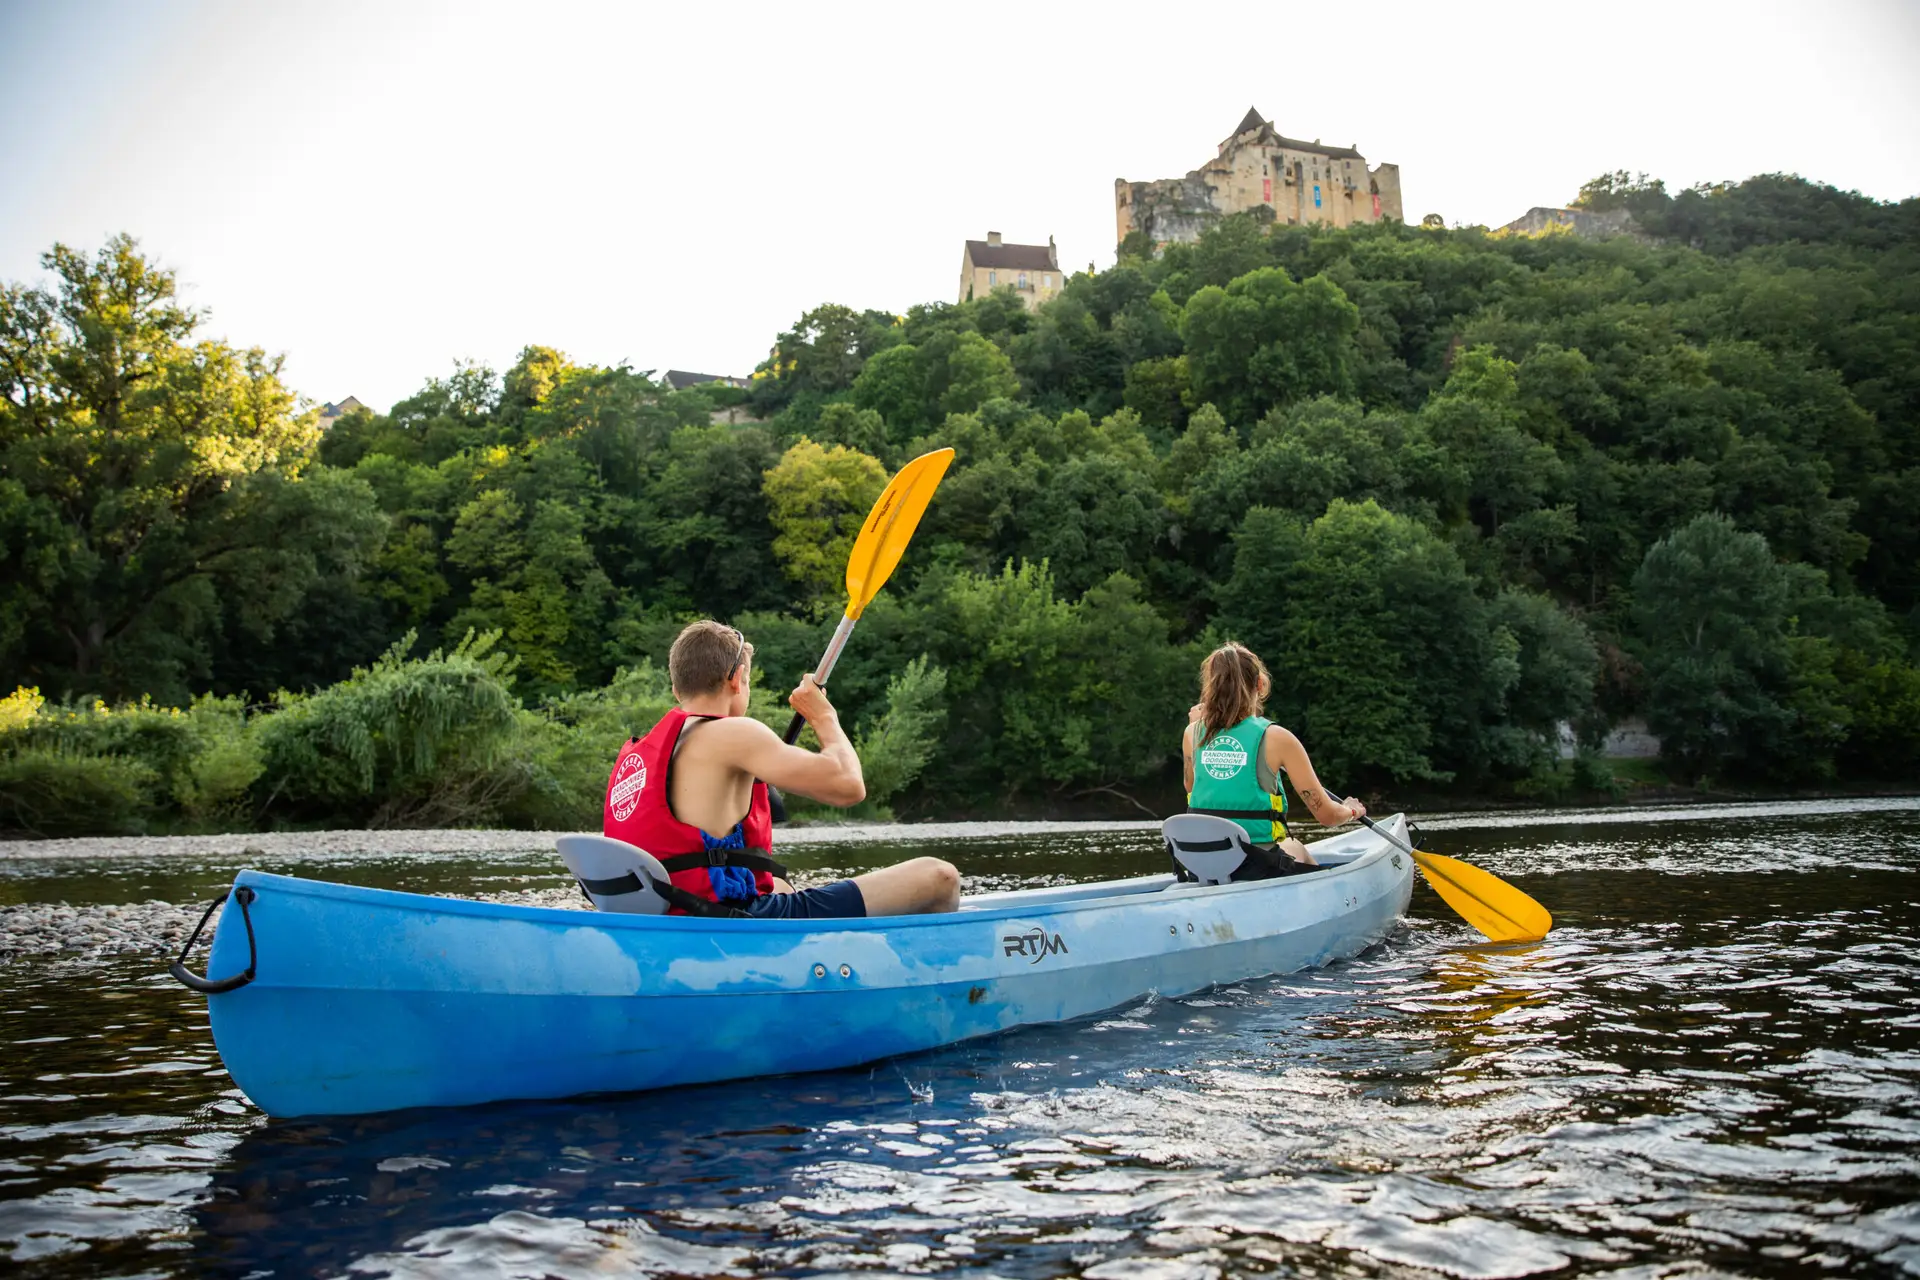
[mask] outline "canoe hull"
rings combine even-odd
[[[242,989],[209,997],[214,1039],[237,1086],[273,1116],[340,1114],[630,1090],[849,1066],[1022,1026],[1081,1018],[1155,992],[1171,997],[1259,975],[1294,971],[1358,952],[1387,934],[1404,911],[1411,891],[1411,860],[1358,832],[1340,839],[1365,851],[1349,864],[1301,878],[1218,887],[1174,886],[1166,876],[1060,890],[981,896],[953,915],[862,921],[720,921],[610,915],[446,899],[244,872],[259,952],[257,980]],[[222,975],[246,967],[246,937],[229,900],[208,969]]]

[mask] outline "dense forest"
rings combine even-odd
[[[0,828],[54,833],[333,823],[594,825],[611,750],[665,709],[665,647],[684,619],[717,615],[753,638],[768,719],[838,618],[845,550],[888,473],[921,450],[951,444],[959,455],[890,587],[870,609],[831,685],[870,771],[870,811],[949,816],[1094,803],[1165,811],[1176,800],[1178,736],[1206,648],[1230,636],[1262,653],[1275,673],[1269,714],[1300,731],[1333,786],[1546,798],[1615,785],[1596,749],[1612,723],[1639,715],[1662,740],[1668,777],[1712,786],[1853,785],[1920,778],[1920,199],[1888,205],[1782,175],[1678,193],[1621,172],[1587,184],[1581,204],[1631,210],[1641,234],[1602,241],[1389,224],[1333,231],[1230,217],[1193,245],[1122,244],[1113,269],[1074,276],[1058,299],[1030,313],[1013,291],[893,314],[823,304],[783,332],[750,386],[672,391],[641,370],[583,366],[533,345],[506,372],[463,366],[391,408],[318,427],[268,355],[204,339],[170,276],[129,239],[46,254],[47,282],[0,292],[0,679],[20,691],[0,703]]]

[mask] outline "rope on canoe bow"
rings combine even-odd
[[[256,976],[257,950],[254,930],[250,920],[249,906],[257,896],[251,887],[241,886],[236,889],[224,891],[209,905],[179,954],[169,967],[170,974],[190,989],[207,994],[217,994],[235,990],[250,983]],[[194,974],[187,969],[184,962],[213,914],[228,898],[230,893],[239,905],[247,936],[249,953],[247,966],[243,972],[224,979],[216,980]]]

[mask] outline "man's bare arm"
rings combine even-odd
[[[766,725],[740,716],[718,722],[707,732],[724,731],[724,747],[731,762],[750,774],[781,789],[842,808],[859,803],[866,795],[861,764],[836,716],[829,708],[825,715],[808,717],[822,743],[819,753],[788,745]]]

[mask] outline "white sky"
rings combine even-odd
[[[467,357],[504,369],[527,342],[554,345],[581,361],[745,375],[799,313],[825,300],[894,310],[955,295],[963,239],[994,229],[1021,243],[1056,238],[1068,269],[1113,261],[1113,180],[1176,177],[1204,162],[1252,104],[1286,134],[1346,145],[1401,166],[1407,217],[1500,225],[1534,205],[1566,203],[1584,180],[1615,167],[1652,173],[1673,187],[1785,170],[1889,200],[1920,194],[1920,2],[1443,4],[965,5],[424,3],[0,2],[0,281],[41,280],[38,257],[56,240],[90,250],[123,229],[180,274],[188,302],[212,310],[207,332],[287,354],[290,382],[315,402],[353,394],[381,410]]]

